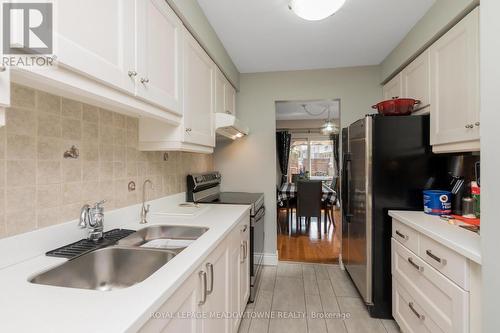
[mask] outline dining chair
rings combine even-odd
[[[334,202],[324,201],[322,207],[325,213],[324,233],[325,232],[326,234],[330,225],[335,225],[334,214],[334,209],[337,203],[337,197],[336,197]],[[327,186],[329,187],[337,193],[338,193],[337,186],[338,188],[338,177],[334,177],[331,183]]]
[[[299,180],[297,184],[297,199],[296,220],[297,230],[301,229],[302,216],[305,218],[306,226],[306,230],[309,230],[311,217],[317,217],[318,231],[321,238],[321,222],[322,200],[322,181],[305,181]]]

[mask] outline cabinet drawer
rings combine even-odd
[[[440,329],[440,331],[450,333],[464,333],[468,332],[469,293],[463,290],[416,255],[394,240],[392,240],[392,267],[393,277],[399,285],[403,286],[406,291],[417,304],[426,312],[428,316]]]
[[[393,316],[399,325],[402,332],[409,333],[441,333],[446,331],[441,330],[422,308],[409,294],[397,280],[393,277],[392,281],[393,285],[392,293],[393,311]]]
[[[419,233],[415,230],[409,227],[394,219],[393,218],[392,227],[392,237],[397,240],[402,244],[415,253],[418,253],[418,235]]]
[[[469,291],[469,265],[466,258],[456,252],[429,238],[423,235],[420,235],[420,239],[419,256],[422,258],[428,263],[464,289]]]

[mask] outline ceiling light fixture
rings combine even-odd
[[[322,20],[332,15],[338,11],[344,4],[346,0],[290,0],[289,4],[289,8],[298,16],[306,20],[315,21]]]
[[[328,105],[328,118],[325,122],[320,129],[321,133],[324,135],[336,134],[339,130],[337,126],[331,121],[330,114],[330,108]]]

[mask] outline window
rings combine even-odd
[[[320,180],[329,181],[336,177],[337,177],[333,149],[333,141],[323,136],[310,136],[312,137],[292,138],[290,151],[288,177],[290,182],[292,179],[292,175],[296,174],[309,172],[310,178]]]

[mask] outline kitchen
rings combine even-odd
[[[3,62],[0,66],[1,180],[0,261],[1,331],[186,332],[279,332],[293,329],[306,332],[421,332],[495,332],[500,323],[495,311],[498,303],[498,225],[494,222],[498,183],[497,88],[499,84],[498,3],[491,0],[386,1],[376,4],[360,0],[333,1],[335,16],[322,7],[319,17],[301,17],[301,1],[254,2],[190,0],[104,1],[71,0],[30,4],[2,2],[3,33]],[[352,265],[341,250],[339,264],[284,263],[277,258],[277,202],[276,101],[341,100],[339,133],[375,111],[370,106],[393,97],[406,97],[421,101],[413,115],[386,119],[428,118],[421,135],[430,155],[457,157],[442,164],[445,171],[466,170],[457,177],[468,184],[480,176],[482,226],[480,236],[438,216],[423,214],[423,185],[411,213],[393,209],[401,205],[386,206],[383,242],[392,243],[377,260],[383,259],[381,276],[393,283],[389,290],[374,282],[371,287],[389,297],[389,315],[379,316],[370,310],[378,298],[368,299]],[[447,180],[432,189],[453,190]],[[339,190],[339,213],[347,212]],[[31,59],[39,59],[42,66],[28,66]],[[75,257],[52,257],[53,251]],[[89,246],[84,254],[73,250]],[[207,313],[216,313],[219,317],[203,317]],[[339,144],[341,161],[345,151]],[[428,294],[444,301],[433,301]]]

